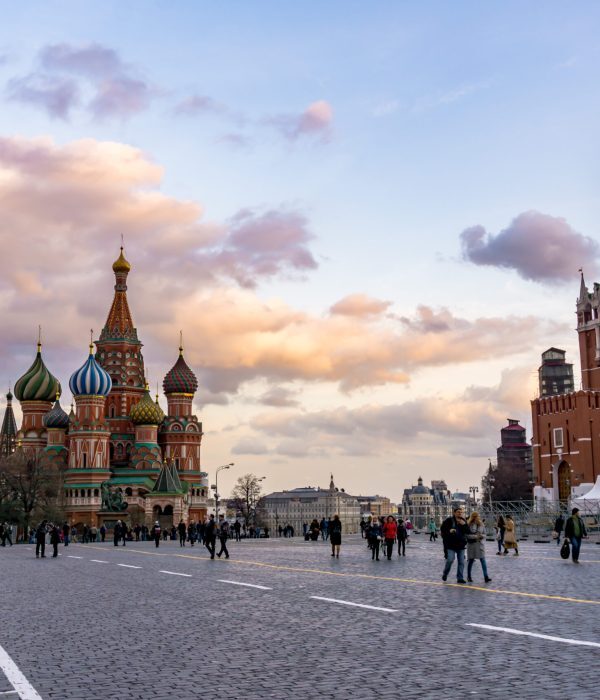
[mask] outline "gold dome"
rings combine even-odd
[[[164,413],[158,404],[153,401],[149,393],[148,386],[146,384],[146,390],[143,396],[139,402],[133,406],[130,412],[130,417],[133,423],[137,425],[160,425],[165,417]]]
[[[112,268],[114,272],[129,272],[131,269],[131,265],[124,256],[123,252],[123,248],[121,245],[119,258],[114,262]]]

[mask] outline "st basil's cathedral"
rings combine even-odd
[[[133,523],[148,524],[158,519],[163,526],[183,521],[198,521],[206,516],[208,495],[207,473],[201,470],[202,424],[193,413],[193,399],[198,386],[197,378],[184,359],[181,341],[177,360],[164,378],[163,387],[167,402],[166,415],[160,405],[158,394],[152,399],[146,382],[142,346],[132,319],[127,297],[127,277],[132,267],[122,252],[112,266],[115,275],[114,298],[99,339],[89,345],[89,356],[71,376],[69,383],[75,405],[68,415],[60,404],[61,385],[45,365],[39,343],[33,364],[14,386],[14,395],[22,406],[22,425],[12,437],[24,454],[40,453],[50,469],[52,465],[64,474],[64,492],[59,504],[72,524],[111,525],[119,518]]]

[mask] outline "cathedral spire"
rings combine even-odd
[[[589,297],[589,293],[585,283],[584,276],[582,267],[579,271],[581,275],[580,286],[580,290],[578,302],[580,304],[588,301]]]
[[[115,276],[115,292],[112,304],[104,327],[100,336],[100,340],[128,340],[137,342],[137,331],[134,325],[127,299],[127,278],[128,274],[131,269],[131,264],[126,260],[123,250],[123,246],[121,246],[119,256],[112,266]]]
[[[1,429],[0,430],[0,457],[6,457],[15,452],[17,428],[12,406],[12,400],[13,396],[9,387],[9,390],[6,396],[7,402]]]

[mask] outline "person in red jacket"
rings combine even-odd
[[[389,560],[391,560],[394,543],[396,538],[397,528],[396,522],[393,516],[389,515],[386,520],[383,526],[383,536],[385,541],[387,558]]]

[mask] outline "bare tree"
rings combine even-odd
[[[484,500],[489,500],[491,495],[491,500],[496,501],[507,501],[528,500],[532,500],[532,487],[529,480],[529,476],[526,469],[517,465],[507,464],[494,465],[490,463],[487,471],[482,481]]]
[[[22,450],[18,450],[9,457],[0,460],[0,488],[3,506],[10,511],[11,519],[22,523],[27,534],[34,517],[43,517],[57,519],[62,516],[59,504],[64,475],[57,463],[49,460],[43,452],[27,453]]]
[[[256,508],[261,496],[261,490],[260,479],[255,475],[250,473],[239,477],[232,491],[232,497],[236,510],[241,513],[248,524],[254,523],[256,514]]]

